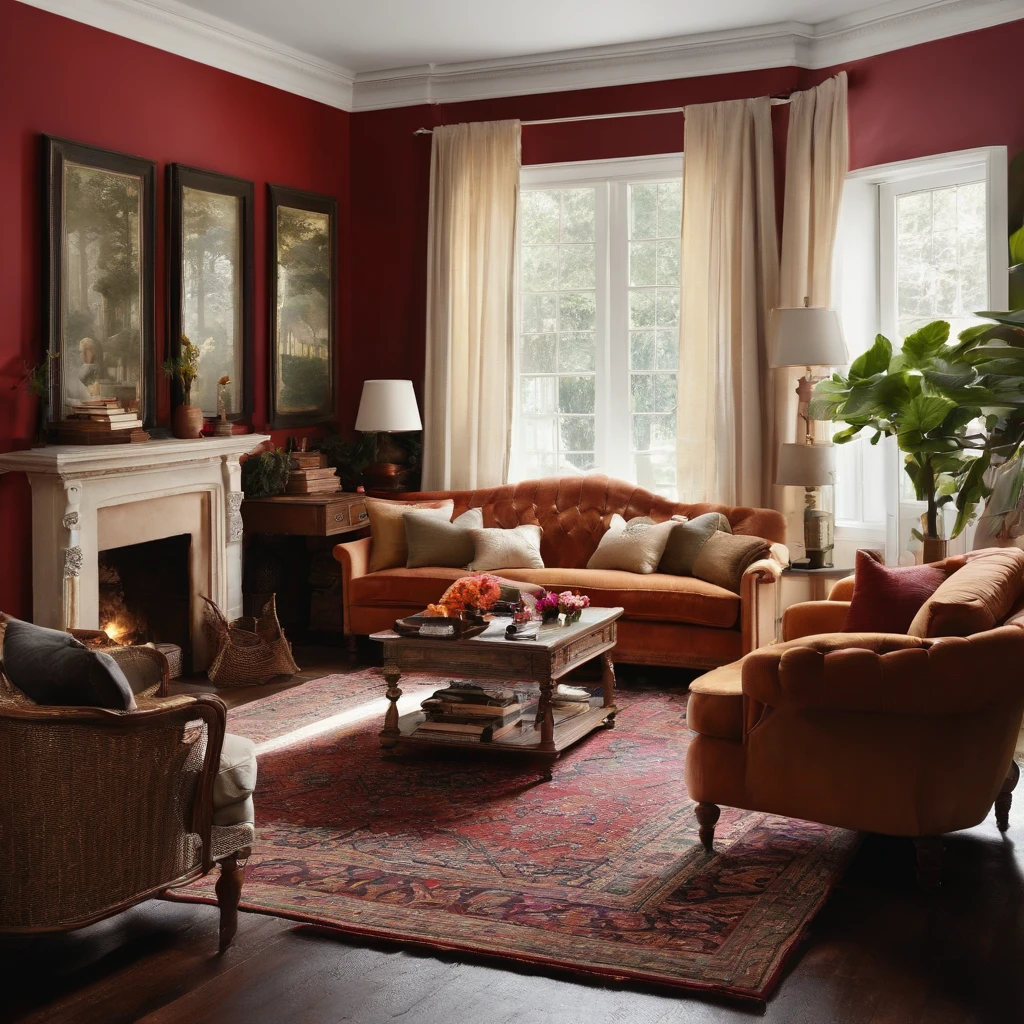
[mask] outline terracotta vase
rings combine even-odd
[[[932,538],[927,536],[923,538],[922,557],[922,562],[926,564],[942,560],[947,557],[947,540],[939,538]]]
[[[189,405],[181,405],[172,410],[172,432],[175,438],[182,439],[195,439],[201,437],[204,423],[204,417],[201,408]]]

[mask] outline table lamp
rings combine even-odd
[[[405,482],[415,470],[404,463],[406,453],[387,436],[393,433],[415,431],[423,429],[412,381],[406,380],[377,379],[364,382],[355,425],[356,431],[375,433],[374,462],[363,470],[363,477],[368,490],[398,491],[405,490]]]
[[[809,435],[804,443],[785,443],[781,445],[776,482],[781,485],[805,487],[804,525],[804,543],[807,560],[806,569],[831,568],[834,543],[834,445],[825,443],[815,444]]]
[[[769,349],[772,367],[803,366],[807,372],[798,380],[797,392],[799,405],[798,415],[803,421],[803,434],[811,435],[810,422],[807,411],[815,385],[825,377],[813,375],[812,366],[827,367],[846,365],[848,356],[837,311],[809,305],[809,299],[805,298],[803,307],[778,307],[772,310],[769,319]]]

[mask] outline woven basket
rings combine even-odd
[[[207,671],[209,681],[218,685],[261,685],[278,676],[291,676],[300,671],[293,659],[291,646],[285,637],[276,614],[275,598],[271,597],[258,618],[247,616],[229,622],[214,602],[204,597],[206,604],[204,626],[216,653]]]

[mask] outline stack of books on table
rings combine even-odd
[[[439,690],[420,704],[426,718],[412,734],[424,738],[456,742],[492,742],[508,736],[518,730],[524,715],[531,723],[537,700],[520,701],[514,692],[506,689],[485,688],[474,684],[453,682],[448,686]]]
[[[324,466],[324,456],[317,452],[292,452],[291,457],[291,468],[286,485],[285,494],[317,494],[337,491],[341,487],[336,468]]]
[[[123,443],[135,440],[147,440],[149,435],[144,431],[142,422],[136,412],[125,409],[116,399],[96,399],[73,403],[68,417],[56,424],[58,442],[68,444],[102,444]]]

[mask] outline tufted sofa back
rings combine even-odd
[[[482,508],[485,527],[511,528],[524,524],[538,524],[543,532],[541,552],[545,566],[559,568],[585,567],[598,544],[612,515],[617,513],[627,519],[645,515],[662,522],[674,515],[693,517],[711,511],[721,512],[728,518],[734,533],[758,536],[773,542],[785,542],[786,524],[782,514],[770,509],[729,506],[705,503],[691,505],[673,502],[627,482],[599,474],[582,476],[553,477],[484,489],[447,492],[430,492],[403,495],[408,501],[449,497],[454,500],[456,516],[470,508]]]

